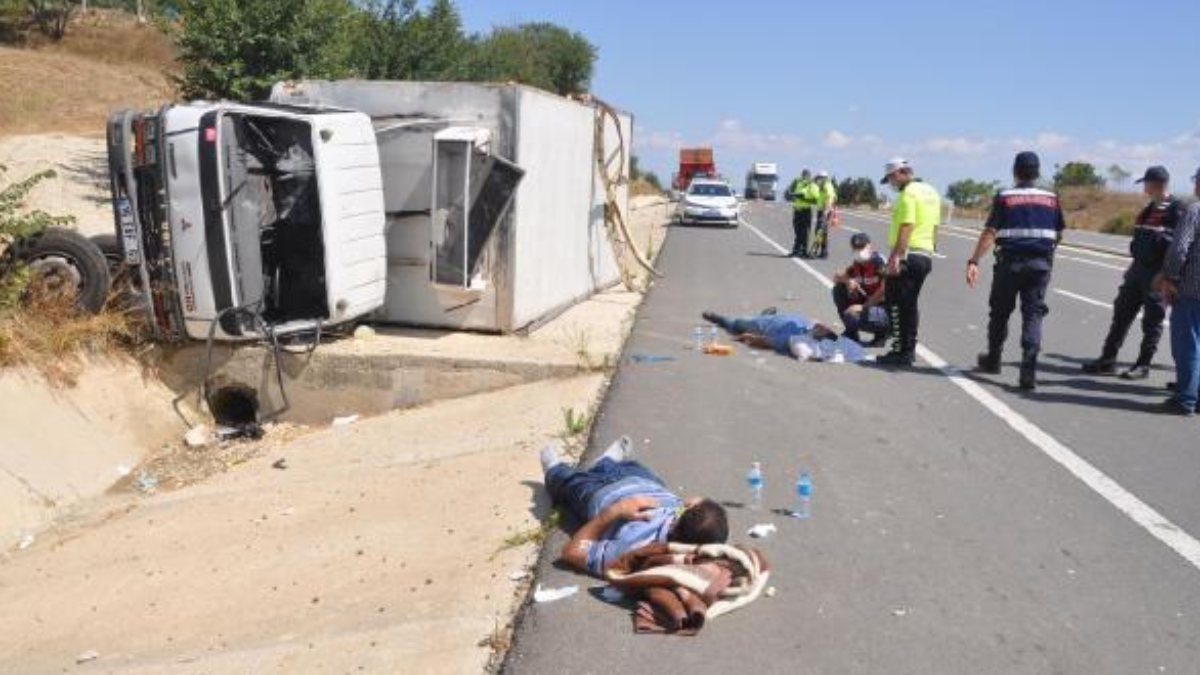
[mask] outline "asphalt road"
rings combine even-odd
[[[641,310],[626,353],[665,354],[674,362],[621,364],[595,429],[592,452],[623,433],[635,439],[640,457],[682,492],[741,502],[748,496],[743,476],[753,460],[764,463],[767,507],[787,507],[798,471],[814,474],[814,518],[807,522],[731,507],[736,540],[755,522],[776,522],[780,532],[759,544],[773,564],[777,595],[712,622],[695,638],[635,636],[627,608],[606,604],[593,594],[603,583],[554,567],[547,554],[536,577],[546,588],[578,583],[584,592],[572,598],[526,608],[505,671],[513,673],[753,672],[758,673],[1200,673],[1200,433],[1200,422],[1148,412],[1164,396],[1170,361],[1165,341],[1152,380],[1139,383],[1083,375],[1078,363],[1099,353],[1124,260],[1094,252],[1062,250],[1050,294],[1040,389],[1030,395],[1015,389],[1018,322],[1014,316],[1004,375],[961,374],[984,344],[989,265],[981,288],[970,292],[962,279],[974,238],[969,229],[945,228],[922,300],[923,365],[906,372],[863,366],[806,363],[744,349],[727,358],[699,355],[684,348],[703,308],[739,315],[772,305],[829,322],[835,318],[828,291],[820,279],[847,262],[852,228],[884,240],[884,217],[849,215],[831,238],[832,260],[802,264],[779,255],[792,242],[786,205],[748,204],[745,225],[735,230],[673,229],[659,262],[667,277],[655,285]],[[1134,327],[1122,356],[1132,359],[1141,330]],[[566,541],[560,532],[547,543],[553,553]]]

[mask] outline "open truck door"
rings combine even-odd
[[[484,283],[478,269],[485,246],[510,208],[518,186],[524,175],[523,169],[509,161],[490,153],[490,135],[486,129],[471,127],[451,127],[437,132],[434,136],[431,225],[432,263],[430,271],[432,282],[437,285],[444,309],[451,310],[477,299]]]

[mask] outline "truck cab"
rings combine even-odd
[[[775,163],[754,163],[751,167],[746,176],[745,194],[747,199],[759,199],[767,201],[773,201],[777,198],[778,182],[778,169]]]
[[[386,283],[385,213],[379,155],[371,120],[362,113],[346,110],[285,105],[200,102],[165,106],[153,112],[121,111],[109,118],[107,132],[114,219],[133,294],[144,311],[154,337],[165,342],[192,339],[252,340],[323,329],[367,315],[382,306]]]

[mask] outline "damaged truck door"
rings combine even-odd
[[[431,269],[431,280],[438,285],[448,287],[442,297],[454,297],[454,289],[466,290],[464,301],[471,301],[472,291],[480,291],[485,283],[478,271],[478,264],[486,243],[507,211],[524,172],[520,167],[490,153],[490,134],[487,129],[475,127],[449,127],[434,134],[433,170],[432,239],[434,254]]]
[[[199,339],[250,340],[309,331],[354,320],[378,309],[384,301],[386,264],[383,194],[378,152],[370,119],[358,112],[264,104],[198,103],[165,107],[154,113],[121,112],[110,118],[108,129],[109,158],[116,224],[126,264],[134,269],[131,292],[139,299],[156,338],[164,340]]]

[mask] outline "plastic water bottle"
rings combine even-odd
[[[703,326],[694,326],[692,333],[693,348],[697,351],[702,351],[704,347],[705,331]]]
[[[719,342],[719,334],[717,326],[709,326],[708,337],[707,346],[716,346]]]
[[[762,495],[765,482],[761,468],[761,463],[755,461],[747,475],[747,482],[750,488],[750,504],[749,508],[756,511],[762,509]]]
[[[807,471],[802,471],[799,476],[796,483],[796,507],[792,514],[794,518],[803,519],[807,519],[811,517],[811,508],[812,492],[813,488],[811,476]]]

